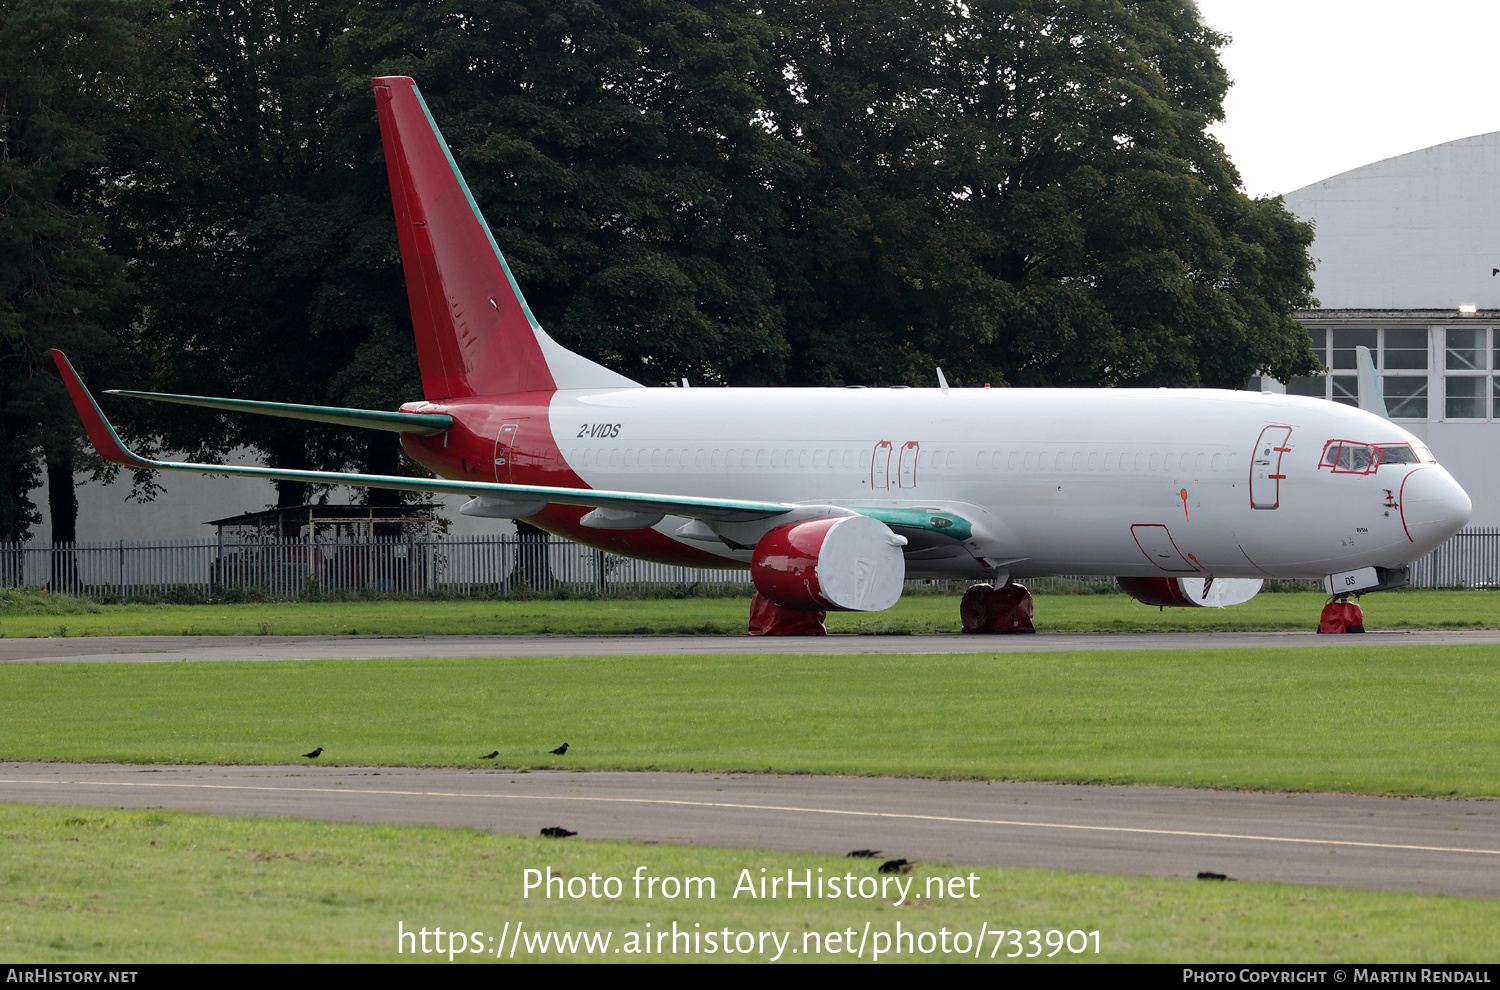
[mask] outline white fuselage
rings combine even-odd
[[[1003,570],[1018,577],[1057,574],[1314,578],[1367,566],[1398,567],[1430,552],[1467,522],[1472,506],[1464,492],[1436,462],[1383,464],[1371,473],[1338,472],[1321,464],[1327,443],[1408,444],[1428,458],[1417,438],[1387,420],[1344,405],[1299,397],[1213,390],[1151,389],[681,389],[559,390],[550,405],[551,436],[563,461],[592,488],[861,507],[922,508],[953,513],[969,525],[963,539],[909,553],[909,577],[977,577]],[[748,561],[749,551],[698,540],[690,544],[737,564]],[[688,520],[669,517],[653,528],[672,538]]]

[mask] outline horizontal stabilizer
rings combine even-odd
[[[123,390],[108,390],[106,394],[117,395],[207,408],[225,411],[250,413],[339,425],[421,435],[434,435],[450,429],[454,422],[452,417],[442,414],[417,414],[335,407]]]
[[[619,510],[635,513],[659,513],[718,521],[751,521],[785,514],[794,508],[792,504],[740,500],[452,480],[162,461],[139,456],[124,445],[62,352],[54,349],[52,354],[89,437],[99,455],[112,462],[134,468],[256,478],[483,497],[501,501],[528,501]]]

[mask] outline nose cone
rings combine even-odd
[[[1472,513],[1472,503],[1464,490],[1441,467],[1427,467],[1415,470],[1408,474],[1403,482],[1399,498],[1401,517],[1408,536],[1417,550],[1424,554],[1434,549],[1460,530],[1468,523]]]

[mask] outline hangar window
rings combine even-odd
[[[1428,419],[1428,380],[1425,375],[1421,377],[1403,376],[1384,376],[1382,385],[1387,411],[1392,418]]]
[[[1490,352],[1487,328],[1448,328],[1445,332],[1444,391],[1445,395],[1444,414],[1446,419],[1485,419],[1488,415],[1489,396],[1492,386],[1487,383]]]
[[[1358,406],[1358,373],[1357,346],[1370,347],[1382,377],[1382,388],[1391,418],[1428,419],[1429,371],[1433,366],[1428,328],[1315,328],[1309,329],[1313,351],[1330,371],[1325,375],[1292,379],[1286,385],[1287,394],[1322,398],[1353,406]],[[1471,341],[1463,350],[1466,355],[1475,349]]]

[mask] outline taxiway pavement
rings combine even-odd
[[[981,864],[1131,875],[1193,878],[1204,870],[1240,879],[1491,898],[1500,897],[1500,802],[1027,783],[737,774],[581,772],[325,767],[168,766],[0,763],[0,800],[129,808],[165,807],[221,814],[283,816],[345,822],[422,823],[536,836],[541,828],[561,825],[586,838],[843,854],[858,848],[881,849],[883,856],[929,863]]]
[[[405,658],[418,656],[487,657],[772,654],[915,654],[1243,648],[1299,648],[1336,646],[1500,644],[1500,629],[1488,630],[1425,630],[1374,632],[1363,635],[1320,635],[1309,632],[1042,633],[1033,635],[831,635],[822,637],[531,635],[381,637],[377,636],[167,636],[0,639],[0,661],[153,662],[244,660]]]

